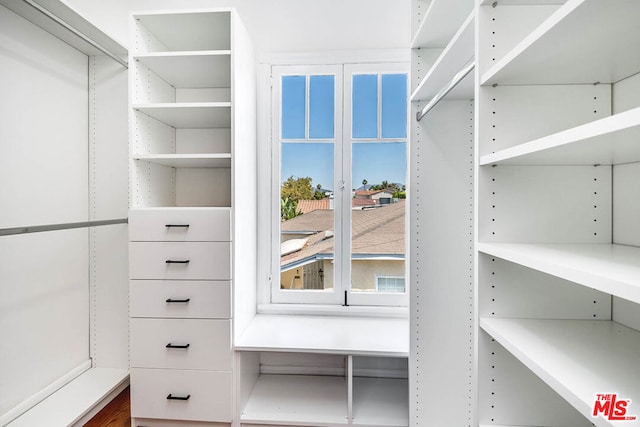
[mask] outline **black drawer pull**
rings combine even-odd
[[[188,303],[190,300],[190,298],[184,299],[174,299],[168,298],[170,299],[166,299],[166,303]]]
[[[165,262],[168,264],[187,264],[191,261],[189,260],[166,260]]]
[[[190,394],[186,396],[174,396],[171,394],[169,394],[166,399],[169,400],[176,400],[185,401],[189,400],[190,396]]]
[[[168,228],[188,228],[189,226],[189,224],[166,224],[165,227]]]
[[[177,345],[170,343],[169,342],[166,346],[166,348],[179,349],[186,349],[190,347],[190,344],[181,345]]]

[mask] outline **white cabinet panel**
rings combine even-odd
[[[207,421],[231,422],[232,417],[232,372],[144,369],[132,368],[131,373],[131,417]]]
[[[130,212],[129,222],[130,226],[130,241],[231,241],[231,214],[230,209],[135,209]]]
[[[130,328],[131,340],[131,367],[208,370],[231,370],[231,341],[230,337],[231,325],[230,320],[158,319],[148,319],[136,318],[131,320]]]
[[[130,285],[130,317],[139,317],[182,318],[229,318],[231,314],[231,283],[227,281],[173,281],[151,280],[131,280]]]
[[[230,243],[210,242],[130,242],[130,279],[148,279],[215,280],[227,280],[231,278]]]

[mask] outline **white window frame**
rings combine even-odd
[[[405,62],[377,62],[364,64],[341,63],[336,65],[272,65],[270,70],[271,98],[271,162],[270,212],[270,267],[269,277],[271,284],[269,296],[264,295],[263,301],[273,304],[313,304],[337,306],[342,305],[347,291],[349,305],[360,306],[393,306],[406,308],[409,300],[408,271],[409,259],[405,254],[405,280],[406,292],[399,295],[388,293],[376,295],[352,292],[349,279],[351,272],[351,253],[344,254],[344,248],[349,248],[351,236],[351,142],[351,74],[381,74],[406,73],[409,87],[409,64]],[[279,223],[280,211],[278,192],[281,184],[280,163],[281,154],[280,117],[281,78],[285,75],[322,75],[331,74],[336,75],[335,87],[334,166],[334,292],[306,290],[305,291],[280,290],[280,227]],[[405,141],[409,151],[409,135],[404,139],[371,139],[371,141],[392,142]],[[409,108],[407,114],[407,134],[410,114]],[[409,173],[407,164],[407,188],[409,188]],[[309,111],[308,105],[309,99],[307,92],[307,122]],[[378,128],[382,125],[379,110]],[[323,142],[320,138],[310,142]],[[408,229],[408,211],[407,214],[406,229]],[[379,87],[379,98],[382,93]]]
[[[339,216],[335,214],[341,202],[338,200],[341,163],[342,126],[341,128],[343,99],[342,74],[342,65],[319,65],[301,66],[273,65],[272,70],[272,85],[273,91],[271,111],[272,115],[272,184],[271,188],[272,244],[272,270],[271,303],[290,303],[339,304],[341,300],[341,294],[337,278],[341,277],[340,267],[342,263],[336,261],[342,259],[340,235],[339,230],[341,226]],[[334,139],[309,139],[307,126],[304,141],[316,143],[334,141],[334,177],[333,181],[334,199],[334,292],[308,290],[280,290],[280,221],[280,198],[278,194],[281,183],[281,141],[288,141],[281,138],[281,105],[280,101],[282,77],[295,75],[335,75],[334,88]],[[306,95],[306,114],[305,123],[309,124],[309,85],[307,76]],[[289,141],[303,141],[297,139]]]
[[[343,162],[344,174],[348,179],[347,188],[354,188],[351,178],[352,160],[352,147],[354,141],[365,142],[406,142],[407,175],[406,180],[407,190],[409,186],[409,122],[410,110],[407,106],[407,121],[406,125],[407,133],[405,139],[393,138],[382,138],[381,89],[381,78],[378,78],[378,138],[352,138],[352,96],[345,96],[343,131],[344,139]],[[407,74],[407,98],[410,95],[408,64],[398,63],[373,63],[369,64],[344,64],[344,93],[352,94],[352,76],[360,74]],[[409,302],[410,287],[406,286],[406,292],[401,294],[354,292],[349,285],[348,294],[349,304],[371,306],[407,306]],[[351,194],[349,194],[348,207],[342,214],[349,220],[344,221],[342,232],[344,241],[351,242]],[[343,283],[350,283],[352,255],[349,248],[349,260],[343,268]],[[408,212],[405,212],[405,248],[407,248],[408,236]],[[408,267],[409,263],[407,250],[405,250],[404,267],[405,277],[409,277]]]

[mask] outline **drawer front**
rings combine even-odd
[[[227,319],[231,317],[231,283],[227,281],[173,281],[151,280],[131,280],[129,288],[130,304],[130,317],[182,318],[220,318]]]
[[[130,363],[132,367],[201,370],[231,370],[232,351],[231,346],[231,320],[190,319],[151,319],[135,318],[130,320]]]
[[[218,208],[216,209],[199,209],[131,210],[129,214],[129,241],[231,241],[231,214],[230,209]]]
[[[147,369],[132,368],[130,373],[131,387],[131,416],[137,418],[155,418],[177,420],[231,422],[232,416],[232,372],[220,372],[177,370]]]
[[[189,280],[231,280],[231,244],[227,242],[130,242],[129,247],[130,264],[129,269],[131,279],[166,279]]]

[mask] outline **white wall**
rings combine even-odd
[[[126,46],[128,41],[128,12],[146,10],[227,7],[236,7],[259,52],[303,52],[323,50],[408,48],[410,40],[410,0],[216,0],[64,0],[68,5],[111,36]]]

